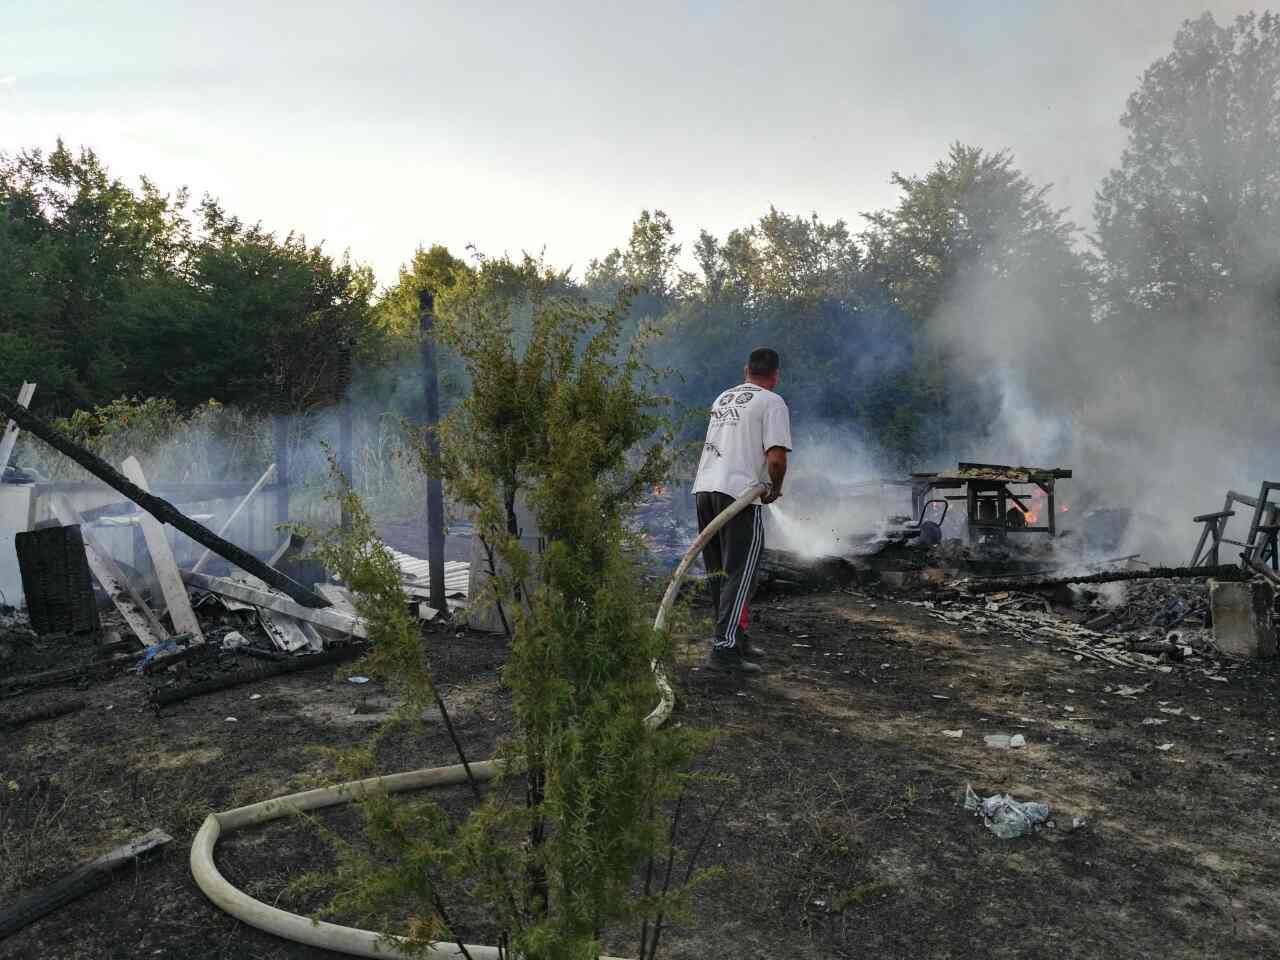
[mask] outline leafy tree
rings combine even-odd
[[[1113,316],[1140,323],[1140,335],[1171,323],[1185,326],[1211,314],[1223,316],[1246,304],[1273,307],[1280,284],[1280,115],[1280,16],[1247,14],[1222,27],[1207,13],[1181,25],[1171,52],[1145,70],[1139,87],[1130,97],[1121,122],[1130,134],[1120,165],[1105,178],[1096,198],[1097,244],[1103,260],[1106,299]]]
[[[660,846],[666,833],[657,812],[675,792],[692,746],[687,733],[651,730],[644,720],[656,699],[651,663],[665,654],[665,639],[651,629],[623,518],[639,494],[664,475],[668,463],[657,401],[638,345],[624,342],[625,308],[597,308],[556,292],[563,276],[527,259],[486,261],[447,290],[438,321],[439,340],[459,352],[472,388],[442,426],[442,459],[427,466],[442,470],[454,496],[474,510],[477,533],[494,546],[507,571],[496,587],[512,618],[512,648],[502,679],[512,690],[517,734],[499,750],[510,774],[525,779],[525,802],[513,802],[508,791],[491,792],[453,832],[429,802],[391,804],[376,797],[369,807],[371,835],[395,861],[377,865],[348,852],[338,876],[342,904],[386,917],[406,894],[421,902],[414,934],[420,944],[452,936],[434,881],[446,872],[508,932],[511,955],[537,960],[598,957],[602,930],[621,919],[667,909],[675,900],[664,892],[633,893],[638,871]],[[374,656],[375,665],[417,690],[417,706],[430,703],[420,650],[396,617],[386,617],[382,641],[394,647]],[[376,549],[343,550],[365,587],[362,610],[404,605],[392,566],[379,560]],[[545,547],[531,555],[513,530],[515,499],[522,493],[537,522]]]
[[[1046,202],[1047,185],[1037,186],[1015,168],[1011,155],[958,144],[924,176],[892,175],[902,194],[897,207],[868,215],[864,239],[866,276],[911,323],[914,348],[910,394],[917,406],[911,445],[919,455],[933,451],[944,438],[971,435],[988,421],[980,412],[996,407],[999,398],[992,371],[1021,379],[1020,387],[1053,391],[1064,404],[1080,397],[1080,391],[1062,391],[1059,357],[1073,353],[1090,333],[1092,282],[1089,261],[1072,247],[1077,227]]]
[[[678,289],[682,276],[677,264],[682,245],[673,242],[675,229],[667,214],[661,210],[644,210],[633,224],[626,251],[614,249],[602,260],[591,260],[585,272],[585,286],[601,301],[613,300],[628,287],[634,287],[646,300],[640,307],[648,309],[669,301]]]
[[[201,204],[196,224],[187,210],[186,191],[163,195],[144,177],[136,190],[113,178],[92,150],[71,151],[60,142],[47,157],[37,149],[0,160],[0,388],[11,389],[25,377],[40,379],[36,404],[57,413],[96,406],[123,395],[164,395],[188,409],[210,398],[257,408],[275,404],[298,410],[330,402],[340,393],[349,358],[378,355],[378,332],[369,322],[372,274],[346,257],[336,260],[292,233],[280,240],[260,225],[247,226],[208,198]]]
[[[36,404],[62,413],[136,388],[141,392],[153,371],[137,367],[129,331],[156,301],[179,291],[182,251],[190,233],[183,212],[186,195],[165,196],[144,179],[137,193],[111,177],[91,149],[74,153],[59,142],[50,155],[34,150],[0,158],[0,347],[0,383],[8,387],[37,375],[42,384]],[[183,309],[180,295],[174,306]]]

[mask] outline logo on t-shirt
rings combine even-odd
[[[753,398],[755,394],[753,393],[743,393],[736,396],[735,403],[738,405],[744,405],[750,402]]]
[[[726,406],[734,401],[734,394],[730,393],[726,393],[719,399],[718,404],[720,406]]]

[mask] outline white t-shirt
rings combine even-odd
[[[768,481],[766,450],[776,446],[791,451],[791,439],[789,413],[786,403],[778,394],[751,383],[745,383],[721,393],[712,407],[709,426],[693,489],[694,492],[720,492],[736,498],[754,484]]]

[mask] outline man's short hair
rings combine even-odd
[[[777,372],[780,367],[780,359],[778,353],[770,348],[757,348],[751,352],[747,366],[751,375],[765,377]]]

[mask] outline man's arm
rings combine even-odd
[[[766,456],[767,469],[771,485],[771,489],[761,497],[761,503],[766,504],[772,503],[780,497],[787,468],[787,448],[779,446],[775,446],[768,449]]]

